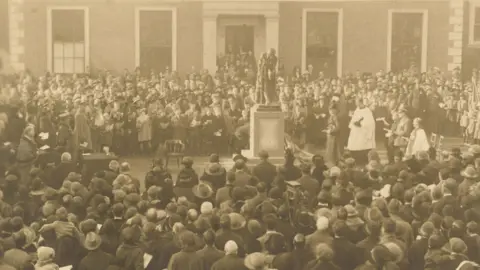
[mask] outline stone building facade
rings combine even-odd
[[[0,29],[0,40],[4,35],[8,40],[9,64],[17,71],[28,69],[35,74],[41,74],[47,71],[65,73],[84,72],[90,69],[106,69],[120,72],[140,67],[145,70],[161,70],[168,67],[182,73],[189,72],[193,68],[206,68],[213,72],[222,56],[231,51],[237,53],[251,53],[257,59],[270,48],[276,49],[280,62],[289,74],[296,66],[305,69],[311,64],[316,71],[323,71],[333,76],[357,71],[374,72],[381,70],[400,70],[414,63],[422,71],[435,66],[446,72],[458,67],[468,71],[477,66],[480,59],[480,0],[265,0],[261,1],[247,0],[74,0],[8,0],[8,6],[0,6],[0,10],[8,8],[8,26]]]

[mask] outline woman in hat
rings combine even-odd
[[[34,139],[35,134],[35,130],[33,126],[27,126],[24,131],[22,136],[16,153],[17,169],[20,174],[20,179],[21,183],[26,184],[30,183],[30,178],[29,174],[32,167],[37,158],[37,145]]]
[[[458,186],[458,194],[459,198],[461,198],[468,195],[470,191],[470,187],[474,185],[475,184],[477,180],[479,175],[477,171],[472,165],[468,166],[461,172],[461,177],[462,175],[464,179]]]
[[[211,186],[208,184],[204,182],[200,182],[199,184],[195,185],[192,189],[193,194],[195,197],[195,204],[200,205],[204,202],[208,202],[206,201],[213,203],[214,201],[213,195],[215,194]]]
[[[338,113],[337,108],[334,103],[329,109],[329,117],[327,122],[327,126],[325,132],[327,133],[326,148],[325,152],[326,154],[326,161],[336,165],[341,156],[341,143],[338,138],[339,126],[339,122],[337,114]]]
[[[117,250],[116,255],[116,259],[122,262],[122,269],[133,269],[138,270],[144,268],[144,251],[139,247],[138,243],[140,239],[139,238],[134,227],[127,227],[122,230],[122,236],[123,242]]]
[[[55,250],[49,247],[40,247],[37,251],[37,255],[38,259],[35,265],[35,270],[58,270],[59,266],[55,263]]]
[[[114,258],[112,255],[105,252],[100,249],[100,247],[102,244],[102,238],[98,234],[94,232],[89,232],[85,237],[84,246],[88,253],[80,262],[79,269],[86,270],[96,270],[107,269],[109,265],[110,265]]]
[[[211,186],[215,192],[220,188],[224,186],[226,182],[226,170],[218,163],[212,163],[208,165],[208,166],[201,177],[200,176],[200,180],[206,182],[211,185]]]
[[[81,105],[78,109],[77,113],[75,114],[75,118],[74,122],[75,124],[73,132],[73,141],[74,153],[74,157],[76,157],[80,146],[81,145],[88,149],[92,149],[92,141],[90,124],[86,115],[85,106]]]
[[[306,265],[305,269],[314,270],[340,270],[340,268],[333,263],[334,252],[331,247],[327,244],[323,243],[321,243],[315,247],[315,259],[311,261]]]
[[[149,152],[150,150],[150,142],[152,138],[152,125],[150,117],[146,112],[147,111],[143,108],[139,110],[139,114],[136,120],[136,125],[138,132],[138,140],[140,147],[140,149],[141,153],[145,154]]]
[[[400,269],[393,261],[393,256],[387,247],[381,245],[377,245],[371,250],[366,262],[362,265],[359,266],[355,269],[360,270],[379,270],[377,269],[386,270],[396,270]]]
[[[145,178],[145,187],[147,191],[151,186],[165,187],[165,180],[168,179],[173,179],[169,171],[164,167],[164,163],[162,159],[161,158],[157,158],[153,160],[152,169],[150,172],[148,172]]]
[[[183,167],[178,174],[177,179],[175,183],[174,192],[177,197],[182,197],[182,196],[186,197],[189,201],[193,201],[195,197],[193,193],[193,187],[199,183],[198,175],[193,168],[193,159],[189,157],[185,157],[182,161]]]

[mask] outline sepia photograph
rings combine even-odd
[[[0,270],[480,270],[480,53],[480,0],[0,0]]]

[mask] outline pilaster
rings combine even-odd
[[[10,57],[10,61],[12,68],[16,71],[25,71],[25,33],[24,0],[9,0],[9,39]]]
[[[266,22],[266,48],[267,52],[271,49],[275,50],[278,57],[279,37],[279,15],[277,14],[271,15],[269,14],[265,16]]]
[[[464,0],[450,0],[449,32],[448,37],[449,41],[448,54],[448,71],[453,71],[456,67],[461,68],[462,61],[463,45],[464,18]]]
[[[203,19],[203,66],[211,72],[216,72],[217,68],[217,14],[204,14]]]

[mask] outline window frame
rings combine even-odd
[[[156,6],[154,7],[135,7],[135,19],[134,28],[135,38],[134,36],[135,44],[135,68],[140,67],[141,50],[140,37],[140,15],[142,11],[168,11],[172,12],[171,21],[172,29],[172,47],[171,54],[172,62],[169,70],[176,71],[177,69],[177,8],[169,6],[161,7]]]
[[[428,41],[428,9],[388,9],[388,19],[387,26],[388,24],[387,33],[387,57],[386,70],[390,72],[392,65],[392,50],[393,28],[393,18],[394,14],[422,14],[422,29],[421,52],[421,61],[420,72],[427,72]]]
[[[476,13],[476,9],[479,8],[480,10],[480,1],[472,1],[469,6],[470,10],[469,19],[469,30],[468,41],[469,46],[478,47],[480,47],[480,37],[478,37],[478,40],[475,40],[474,33],[475,35],[475,16],[480,16],[480,12],[478,15]],[[480,27],[480,23],[479,22],[478,27]]]
[[[343,30],[344,26],[343,9],[341,8],[326,9],[320,8],[304,8],[302,13],[302,43],[301,64],[301,68],[302,72],[307,71],[307,34],[308,36],[307,29],[308,13],[338,13],[337,34],[337,76],[341,78],[343,71]]]
[[[79,10],[83,11],[84,17],[84,38],[83,42],[84,50],[84,57],[83,55],[84,63],[84,73],[87,73],[90,65],[90,28],[89,11],[89,7],[83,6],[48,6],[47,9],[47,70],[52,73],[54,72],[54,51],[53,28],[53,20],[52,16],[54,11],[60,11]],[[81,74],[79,73],[73,72],[67,74]]]

